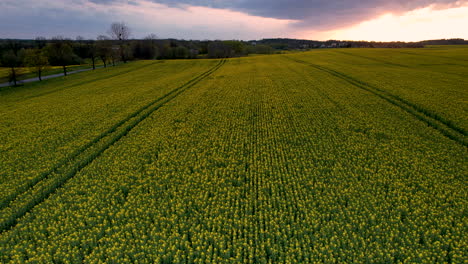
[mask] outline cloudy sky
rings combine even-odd
[[[197,39],[237,39],[248,40],[266,38],[284,37],[323,40],[331,39],[388,41],[393,40],[414,41],[418,40],[456,37],[468,39],[468,0],[336,0],[134,0],[130,1],[118,0],[0,0],[0,38],[33,38],[39,36],[51,37],[58,35],[74,38],[79,35],[89,39],[106,33],[110,23],[123,21],[131,27],[133,37],[140,38],[152,33],[162,38]]]

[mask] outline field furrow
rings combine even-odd
[[[372,93],[390,103],[398,106],[402,109],[413,115],[418,119],[424,122],[429,126],[439,131],[447,137],[461,144],[466,147],[468,147],[468,143],[466,138],[467,132],[462,128],[458,127],[452,122],[443,118],[437,114],[421,107],[398,96],[389,93],[369,84],[332,69],[321,66],[304,61],[287,57],[299,63],[303,63],[326,72],[334,76],[344,80],[356,87],[363,89]]]
[[[177,88],[183,86],[201,72],[207,71],[214,66],[207,64],[195,65],[191,63],[182,63],[182,65],[160,64],[149,63],[154,65],[143,72],[137,71],[133,72],[137,78],[150,75],[158,78],[156,82],[140,81],[144,88],[133,91],[137,81],[128,81],[126,75],[114,77],[111,82],[104,80],[89,86],[78,86],[74,89],[57,92],[49,95],[45,99],[48,103],[37,106],[44,100],[40,97],[28,100],[22,103],[18,103],[17,108],[23,110],[11,112],[6,105],[2,117],[4,121],[1,125],[4,132],[0,138],[0,150],[9,155],[1,155],[0,160],[2,167],[0,182],[0,194],[1,207],[5,206],[20,193],[32,186],[41,179],[52,173],[59,167],[66,164],[109,134],[114,132],[117,128],[153,104],[156,98],[161,98]],[[173,76],[164,76],[168,71],[172,71],[174,66],[181,71]],[[88,93],[86,89],[92,89],[97,95],[93,98],[82,95]],[[73,76],[69,83],[81,83],[83,79]],[[0,99],[7,102],[12,98],[6,95]],[[16,118],[23,119],[21,123],[13,122]],[[52,85],[44,89],[58,89]],[[133,65],[138,69],[143,65]],[[16,98],[25,96],[14,95]],[[118,86],[111,85],[118,82]],[[107,71],[101,74],[107,75]],[[28,127],[33,128],[28,131]]]
[[[222,66],[226,62],[222,60],[215,67],[191,80],[183,85],[144,106],[124,119],[102,134],[66,158],[47,172],[40,175],[24,185],[19,187],[16,193],[12,194],[0,202],[0,233],[12,227],[17,223],[17,219],[23,216],[35,206],[46,199],[71,178],[124,136],[152,113],[183,92],[203,80]]]
[[[123,66],[122,76],[110,71],[61,80],[2,94],[0,110],[1,126],[1,203],[0,263],[375,263],[464,263],[467,250],[467,218],[468,198],[466,190],[468,165],[466,138],[464,78],[457,75],[446,75],[447,79],[441,80],[442,72],[458,66],[454,65],[417,69],[415,65],[438,61],[438,57],[418,61],[390,56],[398,51],[388,50],[344,50],[359,56],[349,56],[333,50],[319,50],[303,53],[210,60],[167,61],[163,63],[135,62]],[[451,56],[449,52],[422,49],[410,52],[433,52],[442,56]],[[418,78],[434,70],[431,82],[423,79],[418,85]],[[75,84],[79,85],[63,90],[59,88]],[[22,151],[18,146],[29,143]]]

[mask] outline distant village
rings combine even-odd
[[[277,50],[303,50],[325,48],[421,48],[427,45],[468,45],[468,41],[463,39],[450,39],[430,40],[415,42],[389,42],[349,41],[331,40],[325,41],[303,40],[293,39],[277,38],[275,39],[265,39],[257,41],[250,41],[251,45],[267,45]]]
[[[350,44],[347,42],[332,42],[330,43],[326,42],[328,43],[318,44],[300,44],[293,49],[299,49],[304,50],[322,48],[349,48]],[[259,44],[266,45],[261,41],[252,41],[249,43],[253,46],[257,46]],[[289,45],[283,47],[281,44],[277,46],[281,49],[285,48],[289,48]],[[273,44],[274,47],[277,44]]]

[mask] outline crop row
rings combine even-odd
[[[466,256],[466,194],[464,190],[466,177],[460,177],[466,169],[466,149],[437,133],[420,122],[414,122],[412,115],[374,95],[346,84],[333,75],[273,56],[255,58],[233,59],[195,88],[187,90],[147,117],[129,133],[82,170],[62,188],[20,220],[16,226],[0,236],[0,254],[2,262],[169,263],[366,263],[461,263]]]
[[[48,81],[35,88],[23,87],[16,93],[11,93],[2,94],[0,101],[4,102],[0,108],[0,129],[1,133],[0,140],[0,162],[2,169],[0,173],[0,206],[4,207],[19,194],[33,186],[42,179],[64,164],[68,163],[94,143],[111,128],[123,120],[131,118],[131,114],[139,111],[145,105],[182,85],[200,73],[208,70],[215,65],[214,60],[204,63],[160,63],[142,62],[127,66],[121,69],[117,67],[108,72],[98,72],[83,76],[77,75],[61,83],[55,80]],[[116,77],[114,71],[123,74]],[[135,71],[126,73],[130,68]],[[100,81],[95,79],[104,78]],[[152,76],[155,80],[147,76]]]
[[[18,219],[23,216],[35,206],[46,199],[66,182],[124,136],[152,113],[183,92],[207,77],[223,65],[225,61],[221,60],[215,67],[197,76],[181,86],[147,104],[125,118],[66,158],[49,171],[40,175],[25,185],[15,193],[9,197],[6,197],[10,199],[3,202],[0,213],[0,231],[3,231],[15,225]]]
[[[350,49],[337,52],[324,50],[299,56],[291,55],[291,56],[340,73],[378,89],[387,94],[399,98],[392,98],[408,102],[427,115],[436,114],[430,118],[442,121],[461,133],[468,131],[468,124],[466,120],[466,88],[468,84],[467,74],[468,64],[454,58],[461,58],[466,55],[466,51],[456,50],[446,54],[453,58],[443,58],[430,55],[438,52],[427,49],[411,50]],[[411,53],[417,55],[407,55],[407,50]],[[394,67],[398,63],[403,67]]]
[[[352,85],[370,92],[410,113],[420,120],[424,122],[435,129],[439,130],[442,134],[468,148],[468,143],[466,139],[467,133],[463,128],[458,127],[449,120],[445,119],[433,112],[425,109],[407,100],[378,88],[367,83],[342,73],[323,66],[321,66],[304,61],[287,57],[297,62],[309,65],[315,68],[326,72],[346,81]]]

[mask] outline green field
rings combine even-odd
[[[467,138],[468,124],[468,48],[434,46],[423,49],[328,49],[299,53],[214,60],[138,61],[116,67],[81,73],[0,91],[0,263],[13,263],[466,263],[468,248]]]

